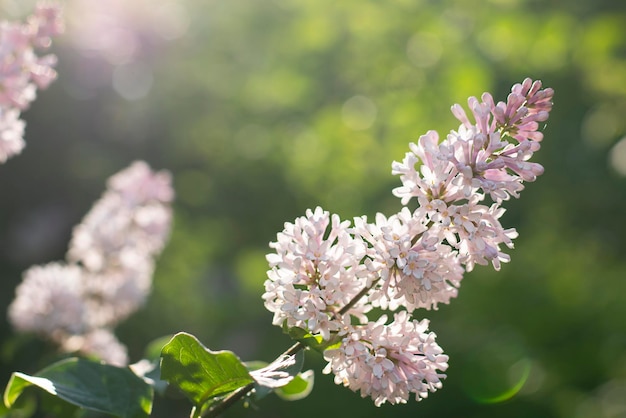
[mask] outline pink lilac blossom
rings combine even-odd
[[[399,175],[404,186],[394,189],[394,194],[402,199],[403,204],[407,204],[413,197],[430,199],[438,198],[448,202],[457,201],[477,193],[488,193],[497,204],[512,196],[517,197],[523,188],[522,181],[534,181],[543,171],[543,166],[528,161],[539,148],[543,135],[539,130],[539,122],[547,121],[552,105],[553,89],[541,89],[541,82],[525,79],[523,83],[514,85],[506,103],[502,102],[495,104],[490,94],[484,93],[481,101],[472,96],[467,101],[476,122],[472,123],[460,105],[452,105],[452,113],[462,123],[457,131],[452,131],[440,145],[437,132],[431,131],[420,138],[418,145],[410,144],[411,152],[406,155],[402,163],[394,162],[392,172]],[[414,168],[418,160],[422,162],[419,172]]]
[[[347,230],[348,222],[341,222],[337,215],[332,215],[318,207],[315,211],[307,210],[306,216],[296,219],[294,224],[286,223],[284,231],[278,234],[278,241],[271,244],[277,253],[266,256],[271,268],[268,274],[263,297],[267,309],[274,313],[273,324],[282,326],[286,322],[287,327],[299,327],[315,335],[321,335],[325,339],[330,339],[330,332],[340,332],[350,321],[350,317],[338,312],[363,288],[362,271],[359,267],[359,263],[364,254],[365,248],[361,241],[351,236]],[[354,316],[363,317],[362,307],[354,306],[350,313]]]
[[[36,332],[41,334],[53,336],[57,334],[77,334],[85,331],[85,324],[81,321],[86,311],[83,295],[83,281],[81,268],[75,265],[67,265],[60,263],[50,263],[42,266],[33,266],[24,273],[22,282],[16,289],[16,296],[8,311],[9,319],[15,329],[21,332]]]
[[[22,111],[27,109],[36,96],[36,89],[45,89],[57,76],[54,66],[56,65],[56,57],[51,54],[39,57],[34,50],[50,48],[51,38],[63,32],[63,22],[60,16],[60,10],[58,6],[50,3],[40,2],[33,13],[24,24],[4,21],[0,22],[0,163],[21,152],[25,145],[23,138],[24,128],[24,122],[19,118]]]
[[[128,354],[126,346],[119,341],[112,331],[106,328],[98,328],[90,330],[84,334],[74,334],[59,341],[61,349],[67,352],[80,352],[88,356],[97,358],[99,360],[108,364],[120,367],[128,365]]]
[[[24,139],[23,138],[25,125],[24,121],[19,118],[20,112],[15,109],[5,109],[0,106],[0,163],[5,162],[8,158],[21,152],[25,145]]]
[[[442,245],[435,242],[429,234],[424,234],[427,229],[424,223],[425,218],[413,214],[405,207],[397,214],[387,218],[382,214],[376,214],[375,223],[367,223],[367,217],[355,218],[352,232],[369,245],[367,256],[362,261],[369,274],[370,288],[367,300],[374,307],[392,310],[404,307],[410,311],[419,308],[436,309],[439,302],[448,303],[449,299],[456,296],[456,289],[460,284],[462,273],[456,255]]]
[[[170,175],[166,172],[153,172],[145,162],[138,161],[110,178],[107,190],[79,225],[75,227],[67,255],[67,264],[57,263],[33,267],[25,273],[23,282],[18,286],[16,297],[9,309],[9,319],[18,331],[39,333],[55,341],[66,351],[79,351],[97,356],[113,364],[122,364],[126,361],[125,349],[110,330],[142,306],[150,292],[155,259],[164,247],[169,234],[172,216],[170,204],[173,199]]]
[[[360,391],[362,397],[371,396],[377,407],[386,402],[393,404],[406,403],[412,393],[418,401],[427,397],[429,392],[433,392],[442,387],[441,379],[446,376],[438,371],[446,371],[448,358],[435,342],[436,334],[427,332],[429,320],[416,321],[411,319],[405,310],[395,314],[393,323],[386,325],[387,316],[383,315],[377,322],[371,322],[364,326],[357,327],[349,334],[344,337],[339,347],[326,350],[323,357],[329,362],[323,373],[333,373],[335,383],[345,385],[355,392]]]
[[[79,225],[75,227],[67,256],[68,261],[81,265],[86,274],[86,285],[91,293],[99,296],[93,303],[102,306],[91,310],[95,314],[89,319],[93,326],[108,326],[124,319],[144,303],[151,286],[151,279],[154,267],[154,257],[162,250],[167,238],[171,221],[171,211],[169,205],[173,198],[169,173],[153,173],[145,162],[135,162],[129,167],[111,178],[108,183],[108,189]]]
[[[412,392],[418,400],[441,387],[442,372],[447,368],[447,358],[434,340],[436,335],[426,333],[427,321],[411,321],[410,316],[417,308],[434,309],[456,297],[464,272],[473,270],[474,266],[491,264],[497,270],[511,258],[502,249],[513,248],[513,239],[517,237],[515,229],[503,227],[500,220],[505,211],[501,205],[512,196],[518,198],[526,181],[533,181],[543,173],[543,167],[529,160],[539,148],[544,135],[539,131],[540,123],[546,121],[552,106],[553,89],[543,89],[540,81],[526,80],[513,86],[506,102],[495,103],[490,93],[484,93],[479,100],[470,96],[468,103],[475,122],[471,122],[460,105],[452,105],[452,113],[462,123],[457,131],[452,131],[441,142],[437,132],[430,131],[411,144],[403,160],[392,164],[392,174],[399,175],[403,185],[392,190],[404,206],[400,212],[389,217],[378,213],[372,223],[365,216],[355,218],[353,227],[319,208],[285,227],[277,242],[270,245],[276,252],[267,256],[271,268],[266,282],[265,305],[274,315],[274,325],[301,328],[327,341],[331,347],[324,354],[329,363],[324,372],[335,374],[335,382],[374,399],[375,404],[406,402]],[[397,311],[392,324],[384,325],[388,317],[384,316],[372,323],[367,316],[382,310]],[[412,211],[406,206],[415,200],[418,207]],[[483,203],[488,195],[492,201],[491,205]],[[333,226],[327,230],[331,218]]]

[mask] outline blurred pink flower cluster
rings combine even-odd
[[[110,364],[124,365],[128,362],[126,349],[111,332],[114,326],[141,307],[150,291],[155,260],[167,241],[172,219],[170,204],[174,197],[169,172],[153,172],[145,162],[138,161],[108,179],[108,188],[79,225],[75,227],[65,262],[55,262],[42,266],[33,266],[25,272],[22,283],[17,287],[15,299],[9,307],[9,320],[18,331],[38,333],[58,343],[64,351],[93,355]]]
[[[475,121],[471,121],[460,105],[453,105],[452,112],[462,125],[441,141],[435,131],[430,131],[411,144],[403,161],[392,163],[392,173],[400,176],[402,186],[392,190],[405,207],[390,218],[378,213],[372,223],[365,217],[355,218],[352,224],[319,208],[289,223],[270,246],[276,251],[267,256],[270,267],[263,297],[266,308],[274,314],[273,324],[290,328],[299,328],[331,344],[324,354],[329,363],[323,371],[335,374],[335,382],[374,399],[375,404],[407,402],[412,393],[418,401],[441,387],[448,359],[428,328],[428,320],[411,320],[411,313],[418,308],[434,309],[456,297],[463,275],[477,264],[492,264],[496,270],[510,258],[501,247],[512,248],[517,231],[503,228],[499,220],[505,210],[500,205],[512,196],[518,197],[525,181],[534,181],[543,171],[542,165],[528,161],[541,145],[540,123],[546,121],[552,106],[553,89],[542,89],[541,82],[527,79],[513,87],[506,101],[495,103],[490,93],[483,94],[480,100],[472,97],[467,101]],[[387,324],[386,314],[371,322],[368,316],[381,310],[395,312],[392,323]],[[489,205],[482,204],[488,195],[493,202]],[[405,205],[416,202],[414,211]]]
[[[45,50],[51,46],[51,37],[58,35],[63,31],[63,24],[58,6],[42,2],[36,5],[35,11],[23,24],[4,21],[0,23],[0,163],[21,152],[25,145],[23,137],[25,124],[20,118],[21,112],[26,109],[35,98],[37,89],[45,89],[56,78],[57,74],[53,67],[56,65],[56,56],[52,55],[38,56],[34,50],[38,49]]]

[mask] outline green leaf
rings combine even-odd
[[[129,367],[135,374],[141,378],[155,390],[160,395],[165,394],[168,388],[168,383],[165,381],[160,379],[160,357],[163,346],[171,340],[172,335],[168,335],[154,340],[147,345],[144,351],[144,358],[136,363],[129,365]]]
[[[290,336],[291,338],[304,344],[308,347],[322,353],[327,349],[339,343],[341,339],[337,334],[331,334],[330,340],[326,341],[320,336],[314,336],[304,329],[297,327],[286,327],[286,320],[283,326],[283,332]]]
[[[206,403],[235,390],[254,382],[247,369],[235,354],[229,351],[212,351],[203,346],[194,336],[186,333],[178,333],[163,348],[161,355],[161,378],[178,387],[192,402],[197,409],[206,409]]]
[[[62,399],[45,391],[41,390],[38,396],[40,410],[45,411],[47,416],[68,418],[81,416],[81,412],[85,412],[85,409],[82,409],[77,406],[65,401]]]
[[[300,373],[293,378],[288,384],[279,388],[275,389],[275,393],[284,400],[291,401],[299,400],[304,398],[310,394],[313,388],[314,380],[314,374],[313,370],[308,370],[308,371]]]
[[[75,406],[124,418],[139,418],[149,416],[152,406],[153,391],[144,381],[127,368],[120,368],[79,358],[70,358],[55,363],[32,376],[18,372],[13,373],[4,392],[4,404],[10,408],[27,387],[34,386]]]
[[[0,403],[0,417],[3,417],[8,416],[9,409],[3,404],[5,403]]]
[[[130,370],[147,384],[152,387],[154,391],[161,395],[165,394],[168,388],[168,383],[165,381],[160,379],[160,361],[154,360],[143,359],[138,362],[128,366]]]
[[[39,391],[42,393],[34,393],[34,391],[26,391],[25,395],[20,396],[10,408],[5,405],[4,402],[0,402],[0,417],[5,418],[29,418],[34,416],[38,408],[38,405],[41,401],[41,394],[47,393],[43,391]],[[63,418],[69,418],[69,415],[64,415]],[[48,411],[47,409],[39,408],[42,410]],[[64,402],[63,400],[58,402]]]

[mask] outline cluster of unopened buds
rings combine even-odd
[[[174,195],[169,172],[152,172],[146,163],[138,161],[108,179],[108,189],[74,230],[65,262],[54,262],[41,266],[33,266],[25,272],[23,280],[16,290],[16,297],[9,308],[9,320],[18,331],[39,334],[57,343],[64,351],[81,353],[93,356],[113,365],[125,365],[128,360],[126,349],[113,334],[112,328],[143,305],[151,289],[155,258],[163,249],[169,234],[172,215],[170,205]]]
[[[58,76],[54,68],[57,60],[55,55],[38,56],[35,51],[48,49],[51,44],[51,37],[58,35],[63,31],[63,23],[58,5],[39,2],[33,15],[29,16],[24,24],[4,21],[0,23],[0,163],[21,152],[25,145],[23,137],[25,124],[20,118],[21,112],[27,109],[36,96],[36,89],[45,89]]]
[[[270,266],[263,296],[266,308],[274,314],[273,324],[291,329],[297,328],[326,342],[325,359],[329,362],[323,372],[335,374],[335,382],[374,399],[375,405],[405,403],[413,394],[418,401],[441,387],[449,360],[428,329],[429,321],[411,319],[417,308],[434,309],[456,297],[464,273],[479,265],[491,264],[497,270],[510,259],[502,247],[512,248],[517,231],[503,227],[499,221],[505,211],[501,204],[512,196],[517,198],[524,187],[523,182],[535,180],[544,170],[540,164],[529,161],[544,137],[540,130],[552,107],[553,89],[542,87],[541,81],[526,80],[513,86],[506,102],[496,102],[489,93],[467,100],[474,122],[459,105],[452,106],[452,112],[462,125],[441,141],[436,131],[430,131],[409,145],[410,149],[403,160],[392,164],[392,173],[400,176],[402,185],[392,191],[404,205],[400,212],[389,217],[378,213],[372,223],[364,216],[347,222],[319,207],[285,226],[271,245],[275,252],[267,256]],[[385,314],[373,321],[368,316],[381,311],[393,312],[392,321]],[[488,194],[492,204],[483,204]],[[411,203],[417,207],[412,210],[407,207]]]

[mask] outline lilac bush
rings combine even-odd
[[[129,366],[126,348],[113,333],[115,327],[143,305],[150,293],[156,258],[165,247],[171,228],[173,191],[169,172],[155,172],[144,161],[137,161],[108,179],[106,191],[79,225],[75,226],[65,260],[28,268],[8,310],[9,321],[18,332],[36,333],[58,344],[62,351],[96,359],[68,358],[31,376],[15,371],[5,391],[4,402],[10,408],[26,387],[33,385],[77,407],[133,418],[150,415],[153,395],[167,384],[180,389],[193,405],[191,417],[216,416],[240,399],[256,400],[271,392],[291,401],[309,394],[313,379],[311,370],[301,373],[303,349],[319,350],[327,362],[322,373],[334,375],[334,382],[372,399],[376,406],[421,400],[442,387],[449,360],[430,329],[428,319],[415,319],[417,309],[433,310],[457,297],[463,276],[477,265],[492,265],[496,271],[506,262],[518,232],[501,224],[505,201],[519,197],[524,185],[543,173],[543,166],[530,160],[544,138],[541,129],[552,108],[553,90],[528,78],[513,86],[505,101],[495,102],[490,93],[468,99],[469,114],[457,103],[451,109],[461,125],[441,139],[436,131],[429,131],[412,144],[401,162],[392,162],[392,172],[402,183],[391,192],[400,199],[402,210],[389,216],[379,213],[372,220],[363,215],[348,221],[317,206],[283,227],[267,256],[269,267],[262,297],[266,308],[273,313],[272,322],[298,341],[272,362],[242,362],[233,352],[208,350],[192,335],[180,333],[161,346],[159,359],[145,359]],[[51,38],[63,29],[58,7],[42,2],[25,24],[3,22],[0,26],[0,162],[22,151],[24,123],[19,117],[35,97],[36,88],[45,88],[56,76],[54,55],[36,56],[35,50],[50,47]],[[67,380],[70,375],[83,379]]]

